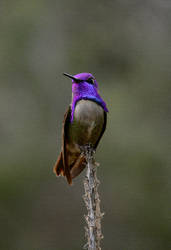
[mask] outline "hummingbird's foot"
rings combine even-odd
[[[95,149],[94,146],[90,143],[87,144],[83,145],[80,146],[81,153],[83,153],[86,157],[87,154],[92,155],[92,158],[95,153]]]
[[[83,146],[80,146],[81,154],[81,155],[85,157],[86,161],[86,162],[91,161],[94,166],[94,167],[98,167],[100,165],[99,163],[95,161],[94,155],[95,153],[95,148],[91,145],[93,144],[87,144]]]
[[[94,165],[97,167],[101,166],[100,165],[100,163],[99,163],[95,161],[94,160]]]

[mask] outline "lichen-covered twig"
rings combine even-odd
[[[99,182],[97,178],[96,171],[96,165],[94,157],[94,149],[90,146],[92,145],[88,145],[84,147],[83,152],[86,158],[87,166],[87,170],[84,182],[85,195],[83,197],[87,208],[88,214],[84,217],[86,218],[87,226],[85,229],[86,231],[87,243],[84,247],[84,249],[93,250],[101,250],[100,243],[100,242],[103,237],[101,230],[101,220],[103,216],[103,215],[100,210],[100,201],[98,191]]]

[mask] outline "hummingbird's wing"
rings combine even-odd
[[[61,175],[64,176],[64,168],[63,161],[62,152],[60,152],[60,154],[54,166],[53,171],[57,176]]]
[[[70,121],[71,113],[71,108],[70,105],[64,116],[63,124],[62,129],[62,149],[60,154],[56,162],[53,170],[54,172],[57,176],[61,175],[66,176],[68,183],[71,184],[72,182],[71,174],[70,173],[70,169],[67,162],[66,155],[66,132],[67,132]]]

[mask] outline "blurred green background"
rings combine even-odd
[[[170,200],[171,190],[170,180],[171,176],[171,31],[171,4],[169,0],[150,0],[146,1],[132,0],[99,1],[67,0],[47,1],[1,0],[0,5],[0,189],[0,250],[63,250],[70,249],[77,250],[81,249],[85,242],[84,233],[84,215],[86,211],[82,198],[84,191],[82,182],[85,172],[76,179],[73,186],[69,187],[64,178],[56,178],[52,171],[53,166],[60,151],[61,143],[61,132],[63,115],[71,99],[71,82],[61,75],[63,71],[73,74],[81,72],[92,72],[99,83],[100,93],[108,105],[109,110],[107,130],[97,150],[96,158],[100,165],[98,169],[98,175],[101,182],[99,191],[101,196],[101,207],[105,214],[102,224],[104,237],[101,249],[110,250],[170,250],[171,238],[171,204]]]

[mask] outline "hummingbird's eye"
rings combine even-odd
[[[91,84],[94,84],[94,78],[90,77],[91,78],[88,78],[87,82]]]

